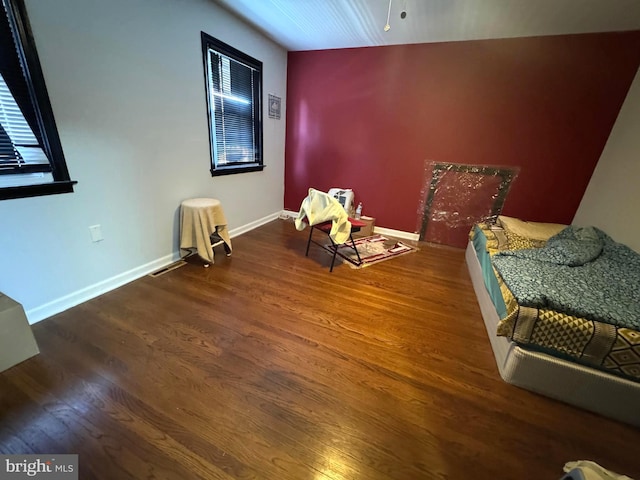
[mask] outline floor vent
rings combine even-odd
[[[187,264],[187,262],[183,260],[179,260],[179,261],[173,263],[156,271],[149,274],[148,275],[148,276],[153,277],[157,277],[167,273],[183,266]]]

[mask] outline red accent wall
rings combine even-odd
[[[315,51],[290,52],[288,58],[287,117],[285,164],[285,209],[297,211],[310,186],[325,191],[332,187],[354,188],[357,201],[363,201],[364,213],[375,217],[377,226],[412,232],[419,231],[419,207],[424,201],[425,164],[430,161],[499,166],[520,166],[520,174],[513,184],[502,213],[535,221],[570,223],[586,188],[640,62],[640,31],[629,32],[490,40]]]

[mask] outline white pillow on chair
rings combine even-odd
[[[354,201],[354,194],[352,189],[335,188],[331,188],[328,192],[328,194],[337,199],[339,203],[343,206],[348,215],[351,215]]]

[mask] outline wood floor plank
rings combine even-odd
[[[216,398],[219,402],[222,396],[230,390],[237,391],[246,390],[246,398],[259,398],[256,393],[260,394],[265,389],[261,384],[261,375],[250,376],[245,372],[258,372],[257,365],[240,366],[231,372],[216,362],[214,357],[205,358],[198,361],[191,353],[194,345],[188,344],[185,349],[174,343],[168,343],[163,339],[153,341],[157,351],[161,351],[171,357],[165,359],[164,364],[168,370],[178,362],[178,367],[190,368],[189,380],[195,380],[200,392],[205,385],[211,388],[217,385],[232,387],[224,391],[216,390]],[[284,376],[278,381],[270,380],[271,385],[279,387],[282,391],[271,394],[265,392],[263,400],[270,401],[272,397],[278,399],[285,397],[290,387],[290,383],[296,383],[296,389],[304,389],[303,379],[292,379]],[[100,329],[100,325],[95,325],[91,330],[92,334],[98,334],[103,338],[111,333]],[[231,356],[233,361],[232,366],[239,364],[245,359],[238,357],[235,347],[233,353],[226,356]],[[216,372],[222,374],[215,377],[216,385],[207,385],[209,379],[204,374],[210,371],[209,378]],[[225,403],[236,405],[245,398],[226,398]],[[125,325],[120,324],[121,329],[128,330],[129,339],[133,338],[134,332]],[[132,341],[128,340],[129,347],[135,351],[143,345],[131,345]],[[180,359],[185,358],[192,360],[196,366],[191,366]],[[285,371],[275,365],[268,370],[275,372]],[[296,366],[287,364],[284,368],[289,371]],[[278,429],[281,433],[286,425],[280,424]],[[246,405],[250,408],[262,406],[261,405]],[[254,358],[249,358],[249,362],[256,363]],[[179,371],[175,371],[176,378],[178,378]],[[175,385],[179,387],[189,387],[186,385]],[[296,433],[290,436],[295,439]],[[256,350],[260,344],[255,344]],[[300,448],[304,449],[302,441]],[[267,423],[274,423],[272,419]],[[294,398],[291,403],[296,403]],[[236,414],[242,415],[241,411]],[[204,372],[202,368],[208,369]],[[253,430],[257,429],[254,425]]]
[[[82,478],[338,480],[347,479],[483,479],[560,478],[565,461],[589,458],[615,471],[640,478],[640,468],[634,456],[640,437],[640,430],[506,384],[500,379],[467,271],[462,249],[421,244],[420,251],[360,270],[341,265],[329,273],[330,256],[314,245],[305,258],[306,232],[296,232],[292,222],[277,220],[234,239],[234,256],[217,255],[215,264],[206,269],[193,258],[187,265],[156,278],[145,277],[46,320],[33,327],[41,354],[0,374],[0,453],[79,453]]]
[[[214,462],[224,471],[238,469],[242,472],[236,478],[261,478],[262,473],[247,471],[228,454],[230,445],[236,444],[236,454],[241,461],[243,457],[252,460],[257,456],[263,455],[269,459],[268,466],[274,478],[298,478],[296,472],[307,471],[283,451],[283,459],[275,456],[275,460],[288,465],[287,471],[272,470],[271,459],[277,449],[269,450],[256,441],[253,434],[257,430],[252,420],[238,413],[235,403],[229,403],[221,408],[217,406],[218,393],[216,388],[208,388],[203,378],[196,378],[197,366],[177,369],[174,359],[167,357],[166,352],[155,347],[152,359],[143,351],[141,357],[135,350],[136,345],[130,346],[133,337],[129,336],[120,346],[120,354],[141,361],[131,364],[132,368],[112,379],[128,390],[146,399],[144,403],[147,412],[157,409],[167,417],[172,425],[181,425],[196,432],[189,441],[202,437],[212,444],[205,457],[213,457]],[[83,342],[83,334],[79,333],[80,341],[79,349],[82,353],[83,361],[90,366],[88,373],[108,370],[108,355],[89,350],[82,351],[88,343]],[[173,445],[163,449],[166,455],[178,456],[177,461],[190,460],[194,471],[199,473],[202,469],[202,458],[190,458],[180,445],[175,444],[172,436],[160,439]],[[47,337],[47,342],[53,342],[57,349],[67,351],[70,345],[66,343],[73,335],[55,327]],[[71,368],[78,360],[68,354],[59,356],[66,368]],[[168,432],[163,422],[156,419],[153,423],[161,425],[164,433],[181,432],[182,427]],[[91,331],[108,340],[109,333],[94,327]],[[214,475],[216,468],[211,467],[212,478],[227,478],[226,475]],[[278,432],[270,432],[270,438],[272,442],[278,438]],[[214,448],[217,440],[225,448]],[[148,381],[140,385],[139,378],[144,378]],[[142,423],[136,430],[147,426]],[[127,350],[121,347],[129,343]],[[245,441],[238,444],[238,438]]]

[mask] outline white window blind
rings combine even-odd
[[[22,198],[73,192],[73,185],[78,183],[70,179],[57,129],[32,33],[29,24],[24,0],[2,0],[0,15],[0,200]]]
[[[49,160],[16,102],[2,75],[0,73],[0,169],[5,171],[9,170],[16,172],[22,169],[27,169],[31,172],[44,172],[51,171]]]
[[[213,147],[216,166],[222,166],[234,164],[250,164],[259,162],[257,137],[258,133],[255,129],[257,111],[255,94],[256,90],[255,80],[259,72],[254,68],[222,54],[210,48],[208,54],[209,83],[211,108],[213,116],[212,128],[214,134]]]

